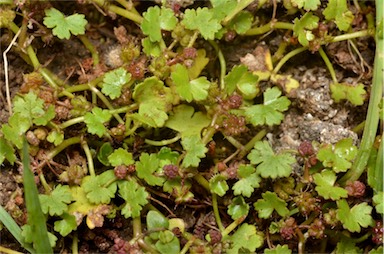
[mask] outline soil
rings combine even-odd
[[[354,107],[347,102],[336,103],[331,99],[329,86],[332,80],[321,58],[316,54],[305,52],[290,60],[279,73],[288,74],[300,82],[300,87],[292,94],[287,94],[292,103],[289,110],[285,114],[285,118],[282,124],[276,128],[270,128],[267,136],[268,140],[276,151],[283,149],[296,149],[304,141],[311,141],[334,144],[341,139],[348,137],[352,138],[355,145],[359,144],[361,136],[351,130],[364,121],[368,103],[358,107]],[[91,56],[88,51],[78,39],[59,41],[54,39],[45,45],[40,39],[33,42],[38,52],[38,56],[41,63],[61,78],[70,83],[75,83],[97,75],[97,69],[84,74],[84,67]],[[326,49],[327,53],[335,67],[338,79],[351,83],[362,82],[369,91],[372,75],[371,71],[373,66],[374,46],[372,39],[358,41],[357,47],[363,58],[357,59],[346,42],[334,43],[329,45]],[[79,243],[79,253],[110,252],[115,238],[120,237],[130,238],[131,226],[129,222],[121,216],[117,216],[114,220],[107,220],[102,228],[90,230],[84,224],[78,229]],[[0,178],[0,204],[8,210],[19,223],[25,222],[25,208],[22,204],[22,186],[19,165],[13,167],[1,165]],[[267,47],[271,51],[272,55],[283,38],[284,34],[280,32],[274,32],[262,37],[236,38],[222,47],[229,71],[235,65],[240,64],[242,58],[248,54],[252,54],[258,46]],[[101,56],[101,67],[104,72],[120,63],[111,62],[111,54],[119,44],[113,29],[119,27],[121,22],[129,32],[135,33],[137,28],[126,22],[109,18],[104,26],[98,27],[92,26],[89,33]],[[206,213],[206,209],[210,202],[207,198],[206,204],[202,203],[177,206],[171,211],[187,222],[187,229],[198,235],[204,236],[212,226],[210,221],[214,221],[213,213]],[[23,75],[31,72],[32,68],[20,58],[17,51],[14,47],[7,55],[9,64],[8,71],[11,97],[15,96],[24,82]],[[5,91],[4,63],[2,58],[0,65],[0,126],[9,118]],[[11,249],[22,251],[11,235],[2,230],[0,233],[1,243]],[[1,49],[3,53],[12,38],[6,32],[0,36]],[[57,245],[62,247],[61,253],[69,253],[70,249],[63,247],[72,244],[59,241]],[[208,45],[204,46],[214,55],[213,49]],[[211,60],[211,64],[217,67],[217,61]],[[156,197],[166,203],[166,198]],[[175,205],[168,202],[171,207]]]

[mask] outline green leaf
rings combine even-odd
[[[115,195],[117,189],[117,185],[115,180],[117,179],[114,173],[114,170],[108,170],[99,175],[95,176],[88,176],[84,177],[82,183],[82,187],[89,201],[95,204],[109,204],[111,200]]]
[[[279,198],[276,193],[268,191],[262,194],[263,199],[260,199],[256,202],[254,204],[255,209],[258,211],[258,217],[266,219],[270,217],[274,210],[281,216],[284,217],[288,215],[289,211],[287,207],[287,203],[282,199]]]
[[[357,247],[355,242],[350,240],[352,239],[349,237],[345,237],[343,234],[341,238],[338,242],[336,248],[335,254],[342,254],[346,253],[351,254],[359,254],[364,252],[359,248]]]
[[[196,9],[187,9],[184,14],[184,17],[181,23],[188,29],[193,30],[198,30],[205,40],[213,40],[215,33],[219,31],[222,27],[219,21],[213,18],[213,14],[211,10],[205,7],[203,8],[199,7]]]
[[[59,216],[63,214],[64,212],[68,211],[68,205],[72,200],[72,196],[68,185],[64,185],[58,184],[54,190],[48,195],[44,194],[40,194],[39,197],[41,205],[42,210],[44,214],[48,214],[48,212],[50,216],[55,216],[55,215]]]
[[[298,8],[303,9],[307,11],[313,10],[312,11],[318,10],[317,9],[320,4],[321,4],[320,0],[291,0],[293,6],[297,6]]]
[[[337,103],[341,101],[342,100],[347,100],[354,105],[357,106],[363,105],[366,97],[366,92],[362,83],[360,83],[356,85],[350,85],[346,83],[331,83],[330,85],[331,95],[333,100]]]
[[[122,148],[119,148],[115,150],[108,156],[108,159],[109,163],[113,166],[125,165],[127,166],[135,163],[135,162],[132,157],[132,154],[130,153],[126,150]]]
[[[136,102],[139,103],[139,110],[138,115],[134,115],[138,120],[153,127],[163,127],[165,122],[168,118],[167,111],[170,110],[174,101],[174,95],[169,87],[165,87],[162,81],[159,80],[155,77],[151,77],[146,79],[140,84],[136,85],[133,93],[133,97]]]
[[[334,185],[336,181],[336,175],[334,171],[328,170],[324,170],[320,173],[316,173],[313,177],[314,181],[317,186],[315,188],[319,195],[326,199],[338,200],[341,198],[346,198],[348,195],[348,191],[343,188],[339,187],[335,187]]]
[[[165,126],[181,133],[182,137],[192,136],[197,135],[195,136],[200,136],[202,130],[210,124],[211,120],[207,115],[201,112],[195,112],[194,107],[182,104],[173,109],[173,113],[165,124]]]
[[[237,5],[237,0],[210,0],[211,3],[213,8],[211,9],[213,16],[213,18],[218,20],[222,20],[234,10],[232,9],[235,9]]]
[[[208,90],[211,83],[204,77],[200,77],[196,79],[190,80],[188,75],[188,71],[186,67],[178,63],[174,68],[171,74],[171,77],[176,87],[176,90],[180,97],[188,102],[194,101],[200,101],[206,99],[208,95]]]
[[[110,163],[108,157],[109,155],[113,153],[114,150],[111,144],[112,143],[106,142],[100,147],[98,154],[97,155],[98,160],[104,165],[109,167]]]
[[[228,95],[230,95],[237,89],[240,93],[245,99],[253,99],[259,94],[260,90],[257,82],[259,77],[249,72],[247,67],[243,65],[239,65],[233,67],[230,73],[227,74],[224,79],[225,85],[225,90]]]
[[[354,17],[351,11],[348,9],[346,0],[329,0],[329,1],[326,8],[324,9],[323,14],[328,21],[333,20],[341,31],[347,31],[350,27]]]
[[[173,237],[171,241],[167,242],[157,241],[155,245],[157,250],[162,254],[179,254],[180,252],[180,242],[178,238],[174,236],[172,232],[170,231],[164,231],[173,235]]]
[[[161,55],[162,51],[161,47],[159,42],[151,42],[151,41],[148,37],[143,39],[142,38],[142,42],[143,52],[148,56],[158,57]]]
[[[144,34],[149,36],[150,40],[153,42],[160,42],[162,39],[161,30],[165,30],[170,31],[174,29],[177,23],[177,19],[174,15],[174,13],[171,9],[163,7],[159,8],[157,5],[153,7],[149,7],[146,12],[143,13],[143,21],[141,24],[141,28]]]
[[[384,213],[384,192],[380,191],[382,192],[379,192],[373,196],[373,203],[375,206],[376,212],[382,214]]]
[[[208,150],[198,135],[194,135],[192,136],[188,136],[182,139],[181,143],[186,153],[182,163],[183,168],[184,167],[196,167],[200,164],[200,159],[206,157],[205,153],[209,151]]]
[[[215,175],[209,180],[209,184],[211,192],[216,194],[222,197],[223,196],[224,196],[226,192],[229,188],[227,182],[226,183],[227,178],[222,175],[218,174],[219,175]]]
[[[252,26],[253,19],[253,15],[250,12],[246,11],[241,11],[231,20],[229,24],[229,28],[235,30],[237,34],[239,34],[241,35],[246,33]]]
[[[115,99],[121,96],[121,92],[124,85],[128,83],[131,79],[131,74],[127,72],[124,68],[119,68],[105,74],[103,79],[102,88],[102,92],[106,95],[108,95],[111,99]]]
[[[23,171],[23,179],[25,200],[25,204],[27,209],[28,217],[28,224],[24,225],[24,227],[29,227],[31,233],[24,235],[25,231],[23,230],[22,234],[24,237],[29,236],[31,241],[25,240],[26,242],[33,243],[37,253],[53,253],[48,234],[46,223],[46,219],[42,211],[39,199],[37,186],[36,185],[34,175],[30,169],[30,162],[27,142],[25,138],[23,140],[23,151],[22,155]]]
[[[253,166],[249,165],[240,165],[237,172],[239,179],[233,186],[232,189],[233,190],[235,195],[241,195],[249,198],[252,194],[255,188],[257,188],[261,185],[258,184],[261,182],[261,178],[259,176],[256,172],[256,170]]]
[[[167,218],[164,215],[157,211],[152,210],[150,211],[149,211],[146,218],[147,230],[149,231],[163,229],[167,229],[169,226],[169,222]]]
[[[1,130],[7,140],[13,143],[17,148],[21,149],[22,147],[23,137],[26,132],[31,126],[32,125],[31,121],[27,118],[20,115],[20,113],[14,113],[8,120],[8,124],[3,124]]]
[[[77,228],[76,216],[66,213],[64,213],[61,217],[64,219],[57,221],[54,222],[54,230],[64,237],[66,236],[74,230],[78,229]]]
[[[307,13],[303,15],[300,19],[296,18],[294,20],[294,28],[293,26],[294,35],[298,37],[300,44],[304,46],[308,46],[310,41],[314,40],[315,36],[313,34],[311,30],[312,30],[318,27],[318,25],[319,17],[315,16],[312,12],[307,12]]]
[[[228,213],[231,217],[234,221],[235,220],[247,215],[249,211],[249,205],[247,204],[242,196],[238,196],[234,198],[233,198],[231,203],[228,207]]]
[[[267,124],[269,126],[280,124],[284,117],[282,112],[287,110],[290,104],[290,102],[288,98],[284,96],[281,96],[281,91],[276,87],[268,88],[264,93],[264,103],[261,105],[255,105],[245,108],[245,116],[249,122],[253,124],[254,126]]]
[[[265,249],[264,252],[266,254],[290,254],[293,252],[289,249],[288,245],[283,245],[282,247],[279,243],[274,249]]]
[[[54,8],[46,9],[43,24],[49,28],[53,28],[52,32],[60,39],[70,39],[71,33],[74,35],[81,35],[85,33],[85,27],[88,23],[83,14],[75,14],[65,17],[63,13],[58,10]]]
[[[21,227],[22,229],[22,235],[26,242],[31,243],[33,243],[33,246],[35,249],[39,248],[37,246],[41,244],[41,243],[39,239],[36,235],[36,231],[35,230],[31,225],[27,224],[26,224]],[[57,239],[57,237],[53,234],[49,232],[47,232],[47,244],[51,247],[49,248],[55,247]],[[54,253],[52,252],[43,252],[46,253]],[[39,253],[41,252],[36,252]]]
[[[271,147],[267,141],[258,141],[247,157],[251,162],[251,163],[255,165],[259,164],[257,167],[256,172],[264,178],[270,177],[274,179],[280,177],[288,177],[292,170],[291,164],[297,161],[295,159],[291,154],[285,153],[275,154]]]
[[[12,166],[16,160],[15,150],[14,150],[13,146],[9,144],[9,142],[2,137],[0,137],[0,164],[4,163],[5,158]]]
[[[53,130],[48,134],[47,138],[47,142],[48,140],[49,142],[55,144],[53,145],[57,146],[63,142],[64,138],[64,133],[61,131]]]
[[[232,243],[230,249],[228,249],[226,253],[229,254],[236,254],[241,253],[239,249],[245,249],[251,252],[253,252],[258,248],[262,246],[264,242],[264,238],[261,234],[257,232],[256,228],[254,225],[250,225],[246,223],[242,223],[240,227],[238,228],[234,234],[229,237],[229,239]]]
[[[126,201],[121,211],[125,218],[129,218],[130,217],[134,218],[139,217],[143,206],[147,204],[149,195],[145,189],[145,188],[141,186],[134,181],[118,181],[119,190],[118,192],[121,197]]]
[[[368,252],[370,254],[382,254],[384,250],[383,251],[383,246],[379,246],[379,247],[376,248],[378,249],[373,249]]]
[[[38,98],[36,94],[32,92],[30,92],[23,96],[17,96],[15,97],[13,106],[14,114],[18,114],[22,117],[28,119],[32,124],[32,122],[37,125],[45,125],[51,120],[55,117],[54,106],[51,104],[45,112],[44,107],[44,102],[42,99]]]
[[[334,146],[330,145],[326,145],[321,148],[318,152],[317,157],[322,162],[325,167],[331,167],[336,173],[341,172],[346,172],[352,166],[352,162],[356,156],[358,151],[357,147],[353,145],[353,141],[350,137],[346,139],[343,139],[337,142]]]
[[[337,217],[342,223],[344,228],[352,232],[361,232],[361,227],[365,228],[373,225],[373,220],[371,216],[372,207],[365,202],[357,204],[350,208],[346,200],[344,199],[337,201],[338,208],[337,211]]]
[[[92,113],[88,112],[84,115],[84,122],[86,123],[88,132],[92,134],[95,134],[101,138],[108,131],[104,124],[104,123],[109,122],[110,118],[111,120],[112,115],[108,110],[104,110],[100,108],[96,107],[92,109]]]
[[[158,155],[154,154],[142,153],[140,157],[140,161],[136,163],[136,172],[138,177],[142,179],[148,184],[152,186],[160,186],[164,183],[165,179],[162,175],[161,177],[159,172],[160,168],[160,161],[157,156]]]

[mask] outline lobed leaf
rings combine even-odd
[[[183,168],[184,167],[196,167],[200,164],[200,159],[205,157],[206,152],[208,152],[208,150],[198,135],[192,135],[194,136],[189,136],[182,139],[181,143],[186,153],[182,163]]]
[[[256,202],[254,204],[255,209],[258,211],[258,217],[266,219],[270,217],[274,210],[281,216],[284,217],[288,215],[289,211],[287,207],[287,203],[282,199],[279,198],[276,193],[268,191],[262,194],[263,199],[260,199]]]
[[[122,181],[118,182],[119,189],[118,194],[126,201],[121,211],[125,218],[129,218],[130,217],[134,218],[139,217],[143,206],[147,204],[149,195],[145,189],[145,188],[141,186],[134,181]]]
[[[184,17],[181,23],[188,29],[193,30],[197,30],[200,32],[204,39],[209,40],[213,40],[216,32],[218,32],[222,27],[219,20],[215,19],[211,10],[205,7],[203,8],[199,7],[196,9],[187,9],[184,14]]]

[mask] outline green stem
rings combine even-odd
[[[252,0],[239,0],[241,1],[237,1],[237,6],[226,16],[222,22],[222,23],[224,26],[230,22],[238,13],[244,9],[250,4],[254,1]]]
[[[245,220],[246,216],[243,216],[238,219],[237,219],[228,226],[222,231],[221,230],[222,238],[223,238],[230,234],[233,230]]]
[[[133,237],[135,238],[139,238],[141,236],[142,232],[141,225],[141,221],[140,216],[138,217],[133,218],[132,224],[133,226]]]
[[[216,42],[212,40],[209,40],[209,42],[214,48],[218,56],[219,61],[220,65],[220,87],[223,91],[225,89],[225,85],[224,78],[226,74],[226,62],[223,54],[220,48]]]
[[[48,195],[50,194],[52,190],[48,183],[47,182],[43,173],[41,171],[39,174],[39,178],[42,185],[44,189],[46,194]]]
[[[95,67],[99,64],[99,54],[95,47],[94,46],[90,41],[87,36],[83,35],[79,35],[78,37],[84,45],[90,52],[92,56],[94,68]]]
[[[78,254],[78,234],[76,230],[73,235],[71,250],[72,250],[72,254]]]
[[[364,121],[362,122],[353,128],[352,131],[358,134],[364,130],[365,125],[366,121]]]
[[[89,172],[92,177],[96,176],[94,166],[92,155],[87,142],[84,140],[82,140],[81,144],[87,159],[88,164],[88,168]]]
[[[96,94],[107,107],[109,110],[113,111],[114,109],[110,102],[109,101],[98,89],[93,86],[89,85],[91,90]],[[115,118],[120,124],[124,124],[125,123],[123,119],[116,113],[111,114],[115,117]]]
[[[64,129],[72,125],[79,123],[84,122],[84,116],[79,117],[75,118],[65,121],[67,122],[64,122],[58,126],[60,129]]]
[[[331,62],[328,57],[324,51],[322,47],[319,48],[319,53],[326,65],[330,73],[331,77],[333,81],[333,83],[338,83],[338,80],[337,80],[335,71]]]
[[[64,140],[61,144],[57,146],[47,154],[46,159],[49,160],[53,159],[53,158],[63,150],[69,146],[74,144],[81,143],[81,137],[75,136],[77,137],[74,137]]]
[[[187,46],[188,47],[193,47],[193,45],[195,42],[199,34],[199,32],[197,31],[195,31],[190,40]]]
[[[242,150],[244,147],[241,143],[231,136],[225,136],[226,139],[235,147],[239,150]]]
[[[293,26],[295,26],[291,23],[283,22],[278,22],[272,21],[260,27],[255,27],[248,30],[244,35],[250,36],[264,34],[274,29],[282,29],[293,30]]]
[[[193,178],[196,182],[209,192],[211,192],[210,188],[209,183],[199,172],[198,174],[196,174]]]
[[[164,146],[174,143],[180,139],[181,137],[181,135],[179,134],[174,137],[175,138],[165,140],[157,141],[147,139],[146,138],[144,142],[147,144],[154,146]]]
[[[329,40],[324,41],[326,42],[321,43],[321,45],[325,45],[323,44],[338,42],[346,40],[358,38],[368,36],[373,36],[374,32],[374,30],[372,29],[366,29],[368,30],[363,30],[351,33],[344,34],[340,35],[334,37]]]
[[[281,68],[289,59],[302,52],[307,50],[309,48],[307,47],[300,47],[302,48],[298,48],[291,51],[282,58],[276,66],[273,71],[274,75],[275,73],[276,75]]]
[[[221,220],[220,213],[218,207],[217,195],[213,193],[212,194],[212,204],[214,215],[216,222],[217,225],[221,233],[222,232],[223,232],[225,228],[224,227]]]
[[[143,18],[139,15],[138,16],[137,12],[131,11],[124,9],[112,4],[109,4],[108,1],[104,0],[93,0],[93,2],[94,2],[101,7],[105,6],[108,10],[119,15],[135,22],[139,24],[142,22]]]
[[[254,146],[256,142],[261,140],[267,133],[266,129],[263,129],[257,133],[244,147],[239,154],[239,159],[243,158]]]
[[[383,95],[383,71],[384,67],[383,63],[384,59],[383,27],[383,6],[381,1],[376,0],[376,33],[375,37],[376,41],[376,47],[372,86],[370,97],[365,126],[359,150],[351,169],[340,179],[340,183],[343,185],[348,181],[354,181],[358,179],[365,170],[376,135],[379,122],[380,109],[379,105]]]

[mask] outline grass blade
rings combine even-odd
[[[29,158],[28,147],[26,139],[23,139],[23,152],[22,154],[23,170],[24,192],[25,196],[26,206],[28,214],[28,223],[31,227],[33,232],[35,233],[34,240],[34,244],[37,253],[54,253],[50,245],[46,224],[46,220],[44,215],[41,209],[40,202],[38,196],[38,192],[37,187],[35,183],[34,176],[30,169],[30,162]]]

